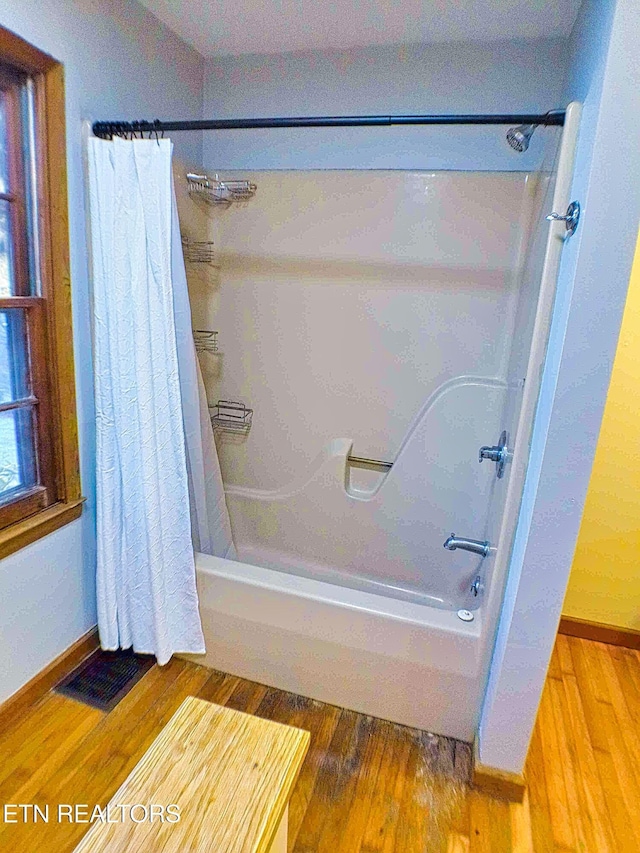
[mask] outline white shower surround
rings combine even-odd
[[[514,450],[513,476],[492,498],[499,516],[485,519],[486,528],[500,545],[494,567],[487,566],[487,593],[471,624],[460,621],[455,612],[412,600],[404,600],[318,579],[291,561],[292,574],[272,570],[264,558],[261,567],[197,555],[197,571],[202,615],[207,645],[206,664],[262,682],[402,723],[471,741],[475,734],[509,557],[510,531],[514,528],[519,504],[518,483],[524,475],[528,451],[530,424],[520,424]],[[537,380],[524,386],[517,378],[529,360],[526,374],[537,379],[544,357],[544,349],[558,269],[562,232],[556,225],[548,230],[542,219],[543,207],[551,202],[552,182],[541,175],[529,211],[537,225],[528,246],[521,244],[517,266],[525,306],[515,298],[507,334],[517,345],[507,349],[502,374],[509,381],[504,415],[514,432],[520,410],[532,413],[537,393]],[[566,207],[580,108],[573,109],[565,132],[553,201],[554,210]],[[523,335],[513,337],[513,325],[516,321]],[[196,295],[194,310],[197,322],[199,308]],[[531,334],[536,342],[529,354]]]
[[[451,530],[483,535],[494,485],[492,473],[477,464],[477,452],[485,437],[499,434],[507,390],[505,381],[471,377],[459,377],[443,385],[425,402],[387,474],[373,474],[371,488],[363,488],[354,475],[363,473],[349,464],[348,457],[354,451],[352,438],[331,440],[300,480],[273,491],[228,487],[225,492],[241,561],[291,572],[311,578],[449,610],[478,606],[470,587],[481,569],[482,558],[460,551],[454,553],[443,551],[443,540]],[[460,454],[441,453],[442,447],[456,447]],[[473,465],[464,464],[471,457]]]
[[[543,178],[522,173],[402,172],[397,171],[251,172],[259,189],[248,203],[207,211],[219,269],[203,279],[190,279],[195,328],[218,329],[222,356],[202,356],[201,363],[210,399],[241,400],[254,409],[253,425],[247,438],[221,433],[218,447],[238,558],[242,561],[449,609],[476,606],[471,590],[482,560],[465,552],[444,552],[441,544],[451,531],[483,540],[495,481],[490,465],[478,465],[478,447],[497,440],[506,403],[511,334],[519,302],[519,272],[533,203]],[[388,476],[346,465],[346,454],[395,462]]]

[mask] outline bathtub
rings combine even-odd
[[[201,614],[206,643],[206,654],[189,658],[210,667],[355,711],[467,741],[474,738],[482,689],[482,610],[475,611],[473,622],[462,622],[456,612],[363,591],[279,571],[201,554],[195,555]]]

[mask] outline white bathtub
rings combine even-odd
[[[206,655],[190,658],[211,667],[292,692],[388,720],[469,741],[474,737],[483,681],[481,651],[482,612],[478,611],[470,624],[459,619],[456,612],[390,598],[243,563],[197,554],[196,563],[201,612],[207,648]]]

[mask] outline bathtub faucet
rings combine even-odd
[[[451,551],[458,549],[468,551],[479,555],[485,558],[489,553],[490,549],[490,545],[488,541],[483,541],[471,539],[463,537],[457,537],[453,532],[444,543],[444,548]]]

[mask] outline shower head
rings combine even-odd
[[[520,153],[525,152],[529,146],[530,139],[537,125],[528,124],[530,125],[522,125],[508,129],[506,136],[508,143],[513,149]]]

